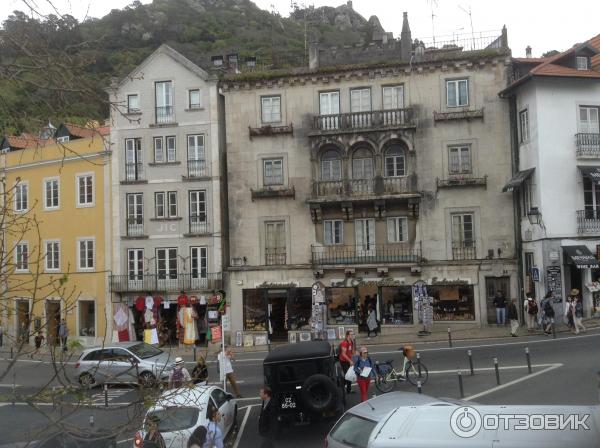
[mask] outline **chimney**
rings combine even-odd
[[[309,69],[312,70],[317,70],[319,67],[319,46],[318,42],[311,42],[309,45]]]
[[[403,22],[401,34],[401,41],[400,45],[401,53],[401,59],[405,61],[409,61],[411,57],[412,49],[412,41],[410,28],[409,26],[407,12],[403,12]]]
[[[347,3],[347,7],[351,9],[353,9],[353,4],[352,0],[348,0]]]
[[[531,46],[527,46],[526,49],[526,58],[532,58],[532,50]]]

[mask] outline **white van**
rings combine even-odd
[[[439,399],[414,393],[397,392],[381,395],[351,408],[338,421],[327,436],[326,448],[432,448],[442,447],[515,448],[600,448],[600,406],[548,406],[540,405],[518,406],[484,405],[452,399]]]

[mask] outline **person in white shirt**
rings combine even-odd
[[[232,360],[234,359],[234,355],[231,347],[227,346],[225,349],[225,352],[221,351],[218,356],[219,365],[221,378],[223,380],[226,378],[229,382],[237,398],[241,398],[242,396],[239,391],[236,381],[234,371],[232,365]]]

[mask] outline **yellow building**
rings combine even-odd
[[[107,272],[110,268],[110,240],[108,235],[110,214],[110,162],[109,129],[105,127],[83,127],[72,125],[60,125],[52,138],[46,140],[8,137],[0,141],[3,195],[3,267],[2,322],[5,332],[5,344],[13,342],[27,333],[31,342],[34,336],[40,330],[48,343],[58,342],[57,332],[61,319],[66,319],[70,341],[78,340],[85,345],[98,344],[110,331],[110,295],[107,289]]]

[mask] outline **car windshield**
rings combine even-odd
[[[330,433],[330,437],[336,441],[351,446],[361,448],[366,448],[371,434],[378,422],[371,420],[349,413],[347,413],[336,425]]]
[[[145,359],[160,355],[163,351],[148,344],[144,343],[140,343],[133,346],[129,347],[129,350],[141,359]]]
[[[199,415],[199,409],[187,407],[174,407],[154,411],[147,414],[146,421],[151,416],[157,418],[159,421],[158,428],[160,432],[170,432],[184,430],[193,427],[197,423]]]

